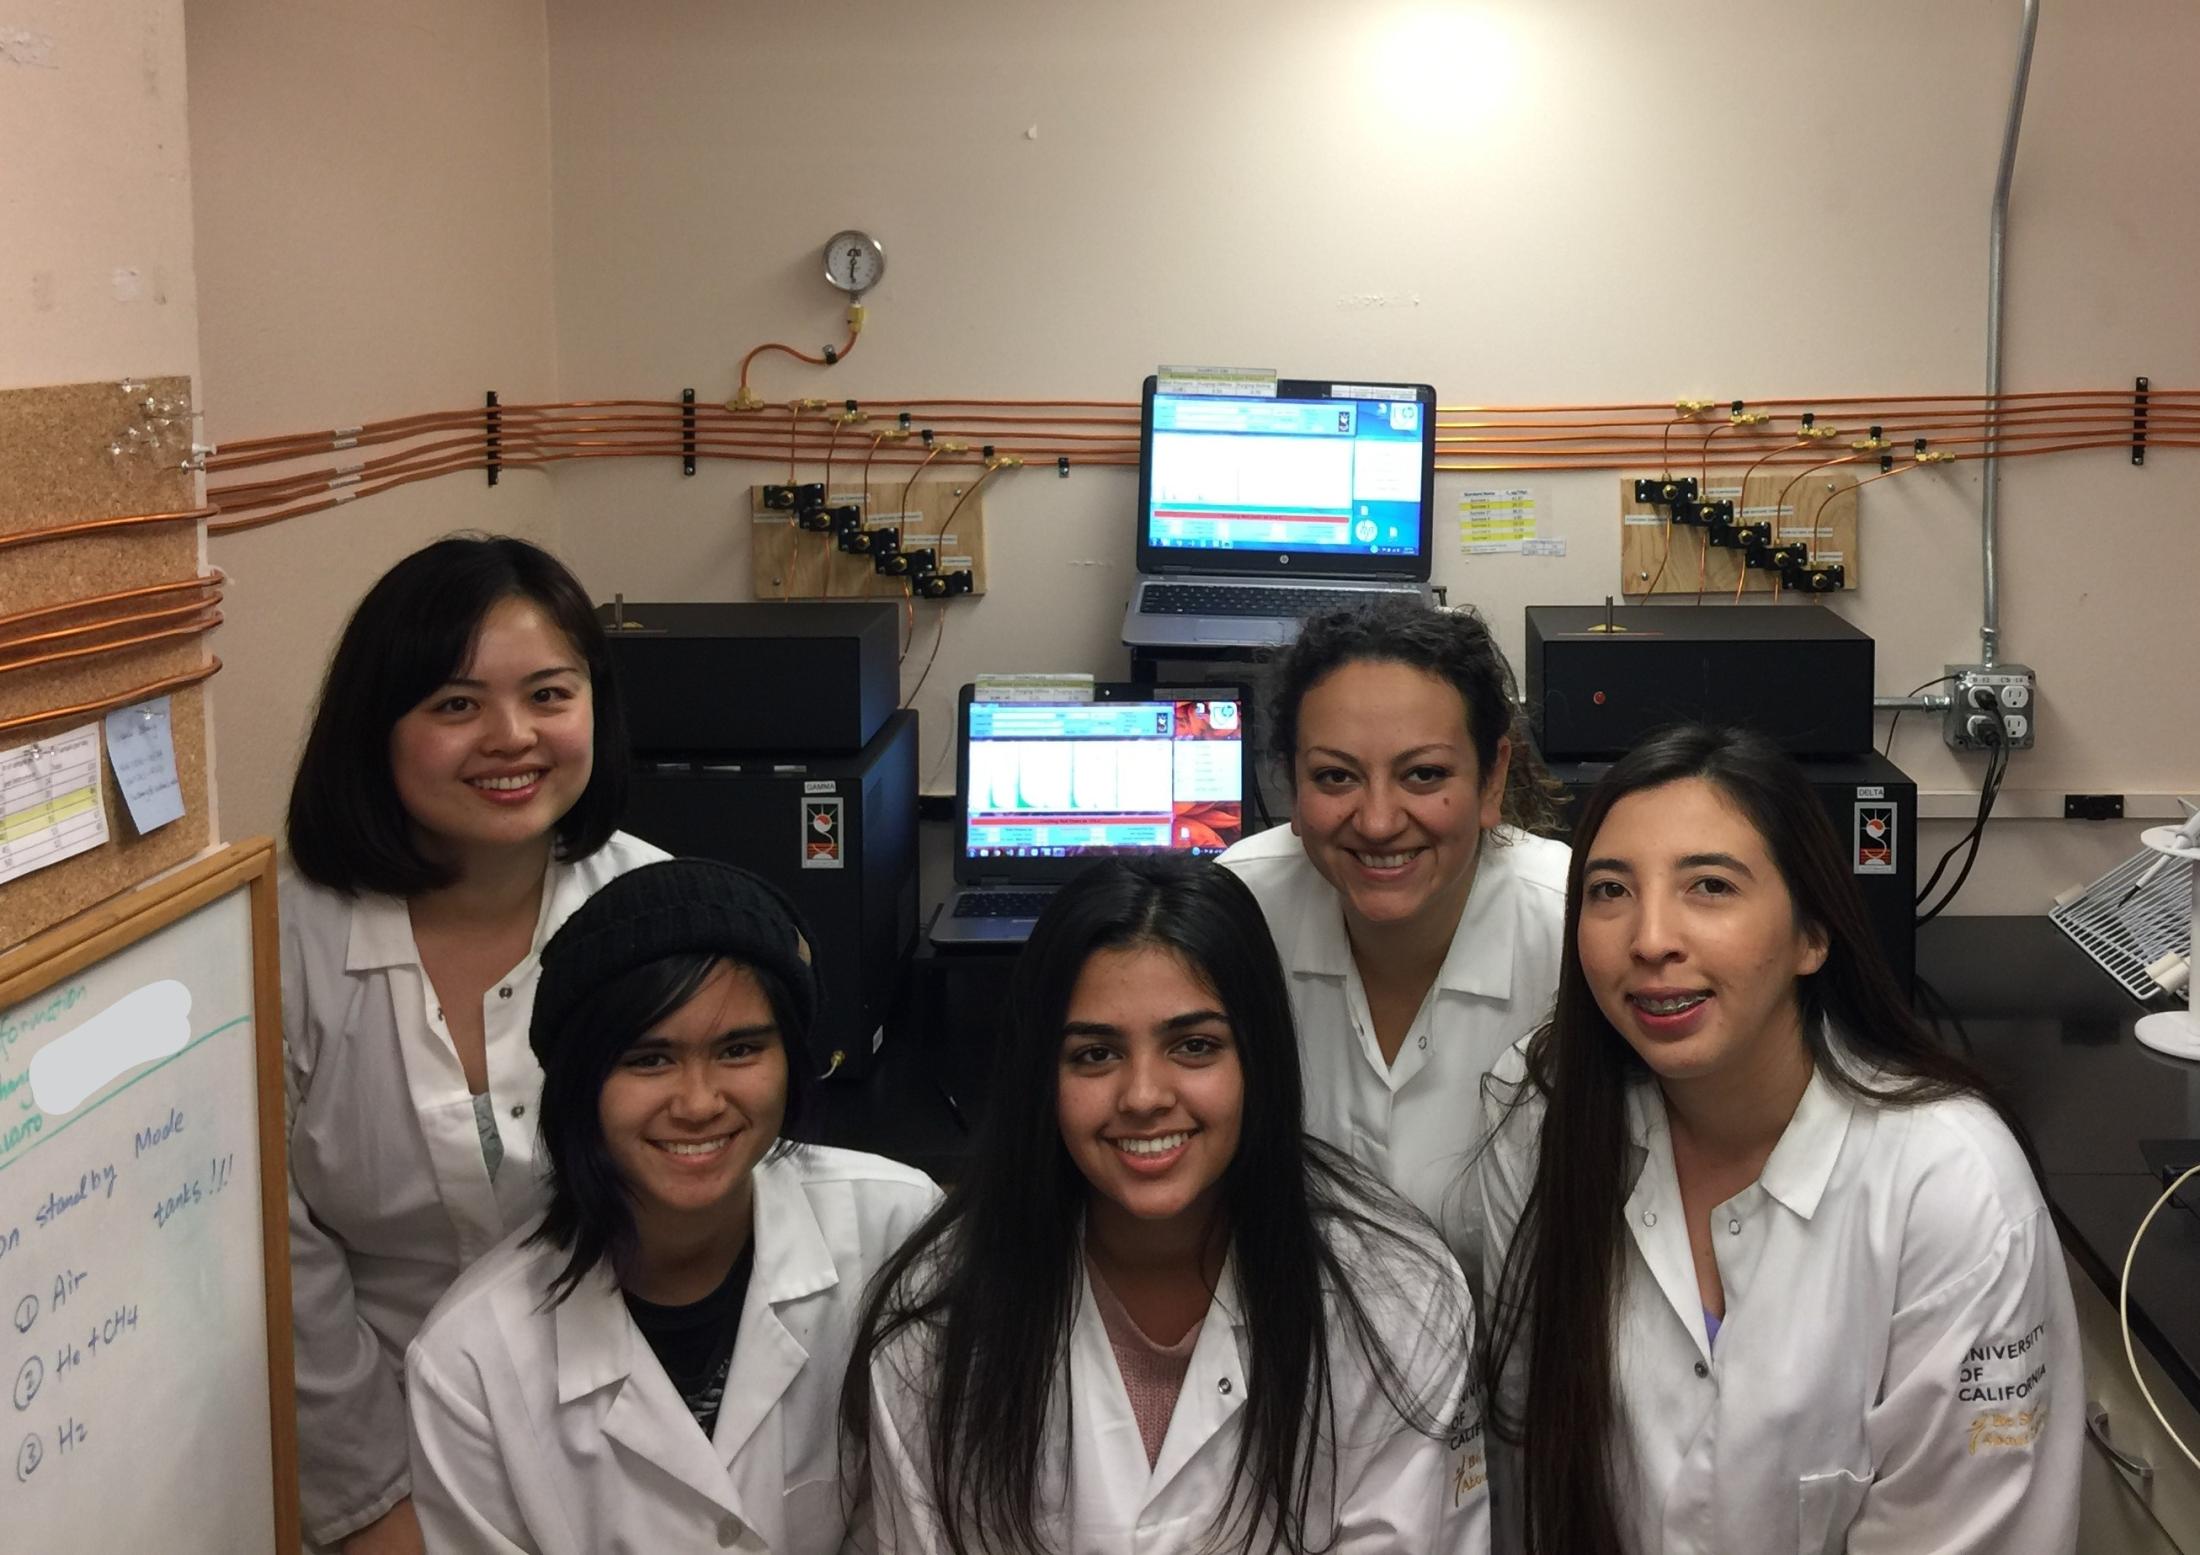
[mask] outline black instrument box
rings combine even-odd
[[[1868,635],[1819,605],[1709,608],[1683,605],[1529,606],[1526,612],[1525,692],[1530,723],[1539,751],[1550,761],[1611,759],[1659,727],[1688,720],[1741,725],[1762,733],[1796,756],[1851,756],[1871,750],[1875,645]]]
[[[621,603],[599,607],[625,708],[631,748],[637,753],[706,756],[795,752],[853,755],[868,746],[899,704],[899,606],[893,602],[799,603]]]
[[[867,1069],[917,927],[917,717],[897,711],[865,749],[852,756],[781,756],[736,762],[636,759],[625,829],[676,855],[714,858],[752,870],[785,890],[810,926],[822,1000],[810,1044],[821,1072],[839,1055],[846,1075]]]

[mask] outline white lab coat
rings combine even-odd
[[[423,1318],[460,1270],[542,1209],[535,1110],[543,1080],[527,1040],[541,948],[557,927],[603,883],[665,853],[621,833],[585,859],[550,866],[530,952],[483,1001],[488,1074],[505,1159],[492,1185],[465,1076],[419,959],[404,901],[372,894],[350,900],[291,876],[281,886],[281,961],[289,1134],[291,1255],[302,1511],[308,1537],[327,1546],[379,1517],[409,1491],[402,1379],[404,1350]]]
[[[1414,1203],[1436,1223],[1469,1275],[1479,1274],[1479,1206],[1465,1172],[1480,1143],[1480,1082],[1511,1045],[1548,1017],[1561,966],[1568,847],[1504,826],[1485,839],[1472,887],[1448,954],[1392,1065],[1384,1062],[1347,935],[1340,898],[1308,861],[1300,839],[1281,825],[1230,847],[1219,860],[1243,879],[1260,903],[1286,971],[1300,1047],[1307,1131],[1351,1156]]]
[[[1628,1237],[1616,1310],[1617,1440],[1623,1542],[1638,1555],[1758,1551],[1930,1551],[1942,1555],[2066,1555],[2075,1548],[2084,1397],[2076,1317],[2056,1236],[2037,1184],[2016,1141],[1989,1107],[1970,1097],[1904,1107],[1863,1104],[1816,1074],[1758,1179],[1710,1217],[1727,1312],[1710,1343],[1681,1206],[1663,1092],[1645,1080],[1628,1097],[1634,1180],[1625,1208]],[[1490,1228],[1484,1288],[1490,1288],[1534,1177],[1538,1096],[1500,1126],[1480,1175]],[[1508,1090],[1526,1071],[1516,1050],[1497,1073]]]
[[[1375,1382],[1362,1355],[1332,1325],[1330,1346],[1334,1447],[1317,1469],[1308,1523],[1318,1537],[1336,1528],[1335,1555],[1484,1555],[1489,1539],[1481,1418],[1460,1336],[1473,1331],[1464,1280],[1432,1238],[1427,1246],[1452,1288],[1434,1291],[1418,1267],[1355,1243],[1346,1263],[1366,1275],[1360,1294],[1405,1375],[1406,1385],[1431,1416],[1454,1422],[1445,1440],[1432,1439],[1404,1421]],[[1041,1524],[1051,1555],[1172,1555],[1204,1549],[1226,1496],[1241,1438],[1249,1356],[1234,1261],[1228,1262],[1199,1333],[1157,1461],[1151,1465],[1090,1285],[1083,1273],[1070,1338],[1067,1386],[1057,1385],[1041,1459]],[[879,1548],[901,1555],[944,1555],[932,1495],[929,1440],[929,1336],[906,1329],[872,1364],[871,1475]]]
[[[566,1255],[515,1235],[460,1278],[421,1331],[407,1355],[416,1507],[432,1555],[661,1555],[670,1551],[723,1548],[776,1555],[831,1555],[849,1546],[848,1512],[861,1501],[861,1482],[842,1487],[837,1420],[838,1397],[868,1280],[940,1197],[924,1174],[871,1154],[804,1146],[754,1168],[754,1263],[714,1436],[707,1439],[630,1316],[610,1271],[600,1266],[561,1305],[545,1307],[545,1293]]]

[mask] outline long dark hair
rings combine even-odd
[[[593,761],[590,781],[554,829],[561,859],[585,858],[609,840],[623,811],[627,784],[626,729],[604,633],[579,582],[559,560],[529,542],[506,536],[457,535],[436,541],[398,561],[370,588],[353,612],[331,657],[291,790],[285,827],[292,860],[303,877],[348,897],[364,891],[408,897],[453,883],[454,871],[423,854],[397,792],[390,764],[390,733],[400,718],[463,669],[489,610],[506,599],[526,599],[550,618],[585,662],[593,709]]]
[[[1820,970],[1796,979],[1803,1034],[1815,1067],[1830,1083],[1874,1106],[1903,1106],[1968,1094],[1991,1104],[2022,1143],[2024,1132],[1975,1071],[1941,1049],[1912,1013],[1885,959],[1819,798],[1800,768],[1762,736],[1736,730],[1688,725],[1656,733],[1617,761],[1588,796],[1576,827],[1566,906],[1566,946],[1553,1015],[1527,1044],[1527,1082],[1501,1104],[1516,1108],[1533,1095],[1543,1101],[1534,1180],[1490,1300],[1492,1324],[1484,1371],[1495,1434],[1533,1447],[1521,1454],[1521,1497],[1528,1548],[1549,1555],[1616,1555],[1621,1548],[1611,1446],[1616,1416],[1613,1314],[1626,1243],[1627,1091],[1651,1072],[1604,1015],[1583,972],[1577,948],[1584,865],[1613,806],[1630,795],[1689,778],[1712,783],[1762,837],[1793,902],[1796,921],[1823,934],[1828,953]],[[1828,1047],[1829,1025],[1841,1051]]]
[[[1295,787],[1301,706],[1308,692],[1329,674],[1354,662],[1393,662],[1421,670],[1450,684],[1461,698],[1478,771],[1485,779],[1497,758],[1499,740],[1511,737],[1511,758],[1501,810],[1502,820],[1521,829],[1551,831],[1559,825],[1555,798],[1562,791],[1538,762],[1518,707],[1514,674],[1481,615],[1470,609],[1440,609],[1411,598],[1387,598],[1372,604],[1338,607],[1307,618],[1297,639],[1275,662],[1269,674],[1269,752]]]
[[[1047,907],[1013,973],[996,1091],[968,1169],[946,1200],[886,1265],[870,1295],[843,1389],[842,1425],[858,1448],[868,1444],[873,1364],[899,1335],[913,1339],[923,1354],[932,1499],[950,1551],[1043,1551],[1039,1506],[1050,1408],[1067,1385],[1069,1341],[1080,1289],[1083,1210],[1091,1189],[1062,1142],[1055,1101],[1063,1029],[1072,988],[1093,953],[1146,944],[1167,950],[1213,990],[1234,1031],[1244,1085],[1240,1143],[1221,1183],[1221,1214],[1236,1265],[1250,1352],[1243,1430],[1228,1494],[1210,1529],[1213,1542],[1253,1550],[1263,1516],[1271,1527],[1264,1550],[1314,1551],[1329,1542],[1308,1515],[1322,1456],[1336,1438],[1331,1389],[1333,1329],[1363,1352],[1384,1394],[1418,1429],[1440,1436],[1449,1399],[1416,1399],[1363,1302],[1388,1268],[1428,1271],[1427,1290],[1451,1289],[1442,1245],[1411,1208],[1301,1131],[1301,1083],[1286,980],[1255,899],[1237,877],[1209,862],[1109,859],[1078,875]],[[1472,1317],[1462,1305],[1425,1314],[1433,1333],[1468,1344]],[[1338,1230],[1363,1253],[1349,1268],[1332,1243]]]

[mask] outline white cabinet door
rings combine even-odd
[[[2069,1270],[2079,1321],[2091,1425],[2081,1487],[2080,1555],[2200,1555],[2200,1474],[2163,1431],[2131,1379],[2114,1304],[2073,1261]],[[2153,1396],[2185,1441],[2200,1446],[2200,1417],[2140,1345],[2135,1350]],[[2116,1463],[2108,1448],[2152,1467],[2144,1477]]]

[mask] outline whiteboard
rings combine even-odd
[[[270,1400],[268,1268],[261,1151],[264,1119],[255,999],[255,891],[235,888],[0,1011],[0,1368],[10,1401],[0,1418],[0,1546],[13,1555],[115,1550],[270,1551],[276,1547],[275,1435]]]

